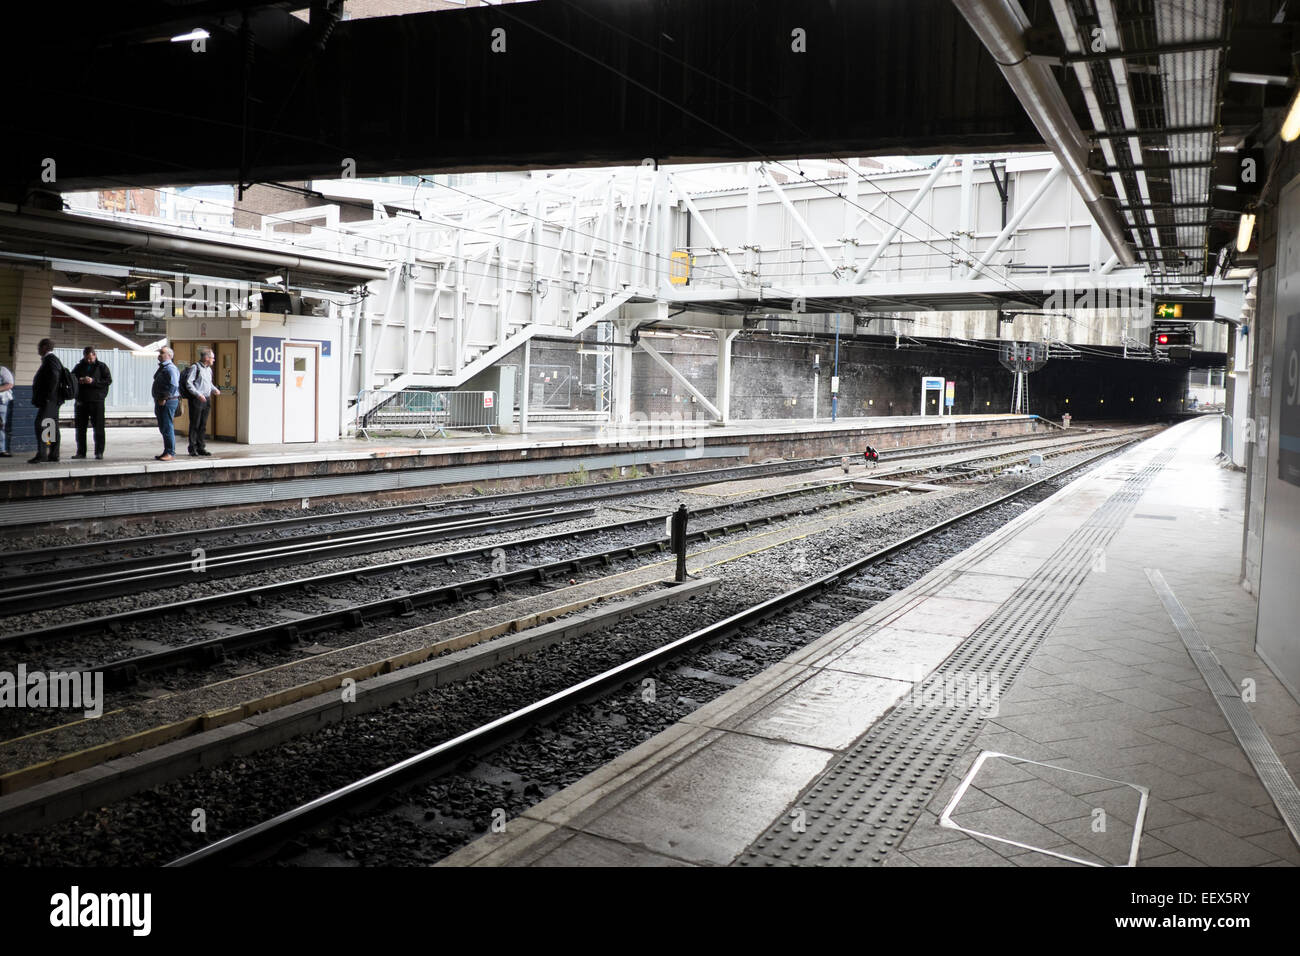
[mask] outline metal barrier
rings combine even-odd
[[[493,391],[429,391],[417,389],[394,391],[367,389],[359,393],[355,407],[355,435],[369,439],[372,432],[393,432],[414,430],[417,437],[426,438],[432,433],[445,438],[447,429],[485,429],[490,433],[498,422],[497,393]]]
[[[108,367],[113,380],[105,398],[105,412],[109,414],[116,412],[136,412],[152,416],[154,407],[151,390],[154,375],[158,367],[158,360],[155,353],[140,355],[125,349],[97,349],[97,359]],[[70,370],[83,358],[82,349],[58,347],[54,350],[61,363]]]

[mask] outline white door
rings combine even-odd
[[[319,346],[287,343],[283,344],[282,361],[283,417],[283,439],[284,443],[313,442],[317,441],[317,430]]]

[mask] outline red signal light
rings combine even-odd
[[[1161,345],[1167,345],[1169,342],[1169,334],[1157,334],[1157,343]]]

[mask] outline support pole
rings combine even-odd
[[[831,395],[831,420],[833,424],[837,419],[839,375],[838,365],[839,353],[840,314],[836,313],[835,346]]]
[[[620,316],[613,323],[613,341],[615,346],[612,350],[612,384],[613,396],[611,422],[616,425],[625,426],[630,423],[632,351],[630,333],[631,329],[635,327],[635,321],[626,319]]]
[[[531,354],[531,338],[524,342],[521,371],[520,396],[520,434],[526,434],[528,430],[529,405],[531,386],[530,368]]]
[[[730,420],[730,409],[732,342],[740,330],[717,330],[715,334],[718,344],[716,376],[716,404],[720,414],[719,422],[726,425]]]

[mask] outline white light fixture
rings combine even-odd
[[[1285,143],[1295,141],[1300,134],[1300,91],[1298,91],[1291,104],[1286,117],[1281,127],[1280,136]]]
[[[203,39],[204,40],[208,39],[211,35],[205,29],[197,28],[188,33],[172,37],[170,42],[186,42]]]
[[[1245,212],[1241,215],[1238,234],[1236,244],[1236,248],[1239,253],[1246,253],[1250,245],[1256,217],[1254,213]]]

